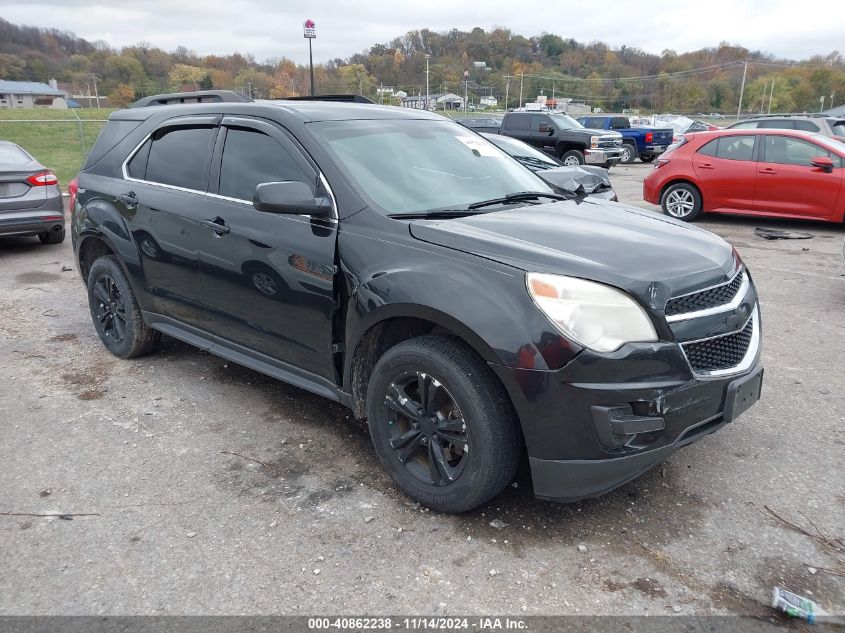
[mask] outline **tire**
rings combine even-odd
[[[633,144],[625,142],[622,146],[622,153],[620,163],[623,164],[631,164],[635,162],[637,157],[637,152],[635,147]]]
[[[585,158],[583,152],[576,150],[572,150],[561,153],[560,158],[561,162],[566,166],[576,166],[585,164]]]
[[[66,235],[66,231],[64,227],[59,230],[55,230],[39,233],[38,236],[42,244],[48,245],[49,244],[55,244],[62,243],[65,239]]]
[[[603,168],[609,171],[611,168],[615,163],[611,161],[607,161],[601,165]]]
[[[121,358],[132,358],[146,354],[156,349],[160,342],[161,334],[144,323],[138,304],[127,279],[116,257],[111,255],[98,258],[93,264],[88,275],[87,283],[89,306],[94,326],[102,342],[111,353]]]
[[[405,341],[391,348],[379,359],[370,377],[367,398],[368,423],[373,444],[381,462],[399,488],[418,503],[437,511],[453,514],[470,510],[492,499],[513,480],[521,455],[521,436],[515,412],[504,389],[483,361],[461,340],[451,336],[427,335]],[[418,407],[425,399],[420,396],[423,390],[432,395],[428,410],[421,414]]]
[[[653,161],[657,158],[657,154],[649,154],[647,155],[642,155],[640,156],[640,160],[645,163],[649,163]]]
[[[677,183],[668,187],[663,193],[661,197],[661,206],[664,214],[674,218],[686,221],[691,221],[698,217],[702,208],[702,200],[701,195],[697,188],[690,184],[686,183]]]

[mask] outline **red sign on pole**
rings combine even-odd
[[[312,39],[316,38],[316,26],[314,21],[308,18],[303,24],[304,34],[304,38]]]

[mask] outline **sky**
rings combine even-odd
[[[308,61],[308,46],[302,35],[302,22],[309,17],[317,24],[317,38],[314,42],[314,62],[346,57],[415,29],[439,30],[505,27],[527,36],[548,32],[585,42],[600,40],[614,46],[628,45],[658,54],[667,48],[680,52],[715,46],[725,41],[790,59],[800,59],[837,50],[845,53],[845,11],[815,9],[805,20],[797,0],[713,0],[693,2],[689,0],[553,0],[490,0],[466,2],[459,0],[360,0],[353,2],[338,0],[149,0],[129,3],[99,0],[0,0],[0,17],[14,23],[67,30],[91,41],[101,40],[117,48],[144,40],[167,51],[182,45],[201,54],[251,53],[260,61],[284,56],[302,64]]]

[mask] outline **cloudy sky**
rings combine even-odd
[[[307,62],[307,46],[302,37],[302,22],[309,17],[317,23],[318,37],[314,44],[315,61],[344,57],[412,30],[426,27],[437,31],[501,25],[523,35],[551,32],[585,42],[601,39],[616,47],[623,44],[658,53],[669,47],[681,53],[726,41],[773,53],[779,57],[798,59],[845,49],[845,11],[818,9],[804,19],[797,0],[711,0],[705,2],[686,0],[577,0],[488,0],[463,3],[459,0],[359,0],[353,3],[346,0],[150,0],[129,3],[98,0],[0,0],[0,16],[10,22],[70,30],[89,40],[103,40],[116,48],[144,40],[170,51],[181,44],[202,54],[241,52],[254,54],[258,60],[284,56],[299,62]]]

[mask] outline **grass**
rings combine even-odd
[[[8,140],[21,146],[46,167],[55,173],[62,187],[66,189],[68,182],[76,176],[88,151],[102,128],[105,120],[113,110],[82,109],[70,110],[36,109],[2,109],[0,113],[0,140]],[[73,113],[79,116],[80,122]]]

